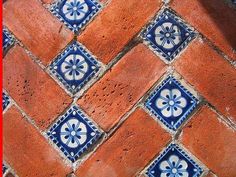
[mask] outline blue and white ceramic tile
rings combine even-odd
[[[13,46],[14,40],[14,39],[12,35],[10,33],[6,28],[3,28],[3,49],[4,51],[10,47],[12,44]]]
[[[97,0],[59,0],[59,2],[58,2],[53,5],[51,10],[53,14],[59,18],[66,26],[74,32],[76,32],[81,29],[84,25],[92,19],[94,15],[98,14],[97,13],[101,8],[101,6]]]
[[[2,100],[3,98],[2,102],[3,106],[2,104],[3,108],[3,112],[10,104],[10,99],[8,95],[4,92],[2,94]]]
[[[73,94],[74,94],[78,91],[96,74],[100,67],[100,66],[96,60],[96,59],[91,56],[86,50],[86,49],[76,42],[74,42],[67,47],[53,62],[50,66],[50,70],[52,74],[56,76],[63,85]]]
[[[8,168],[3,162],[2,167],[2,174],[4,175],[8,169]]]
[[[74,162],[80,157],[82,153],[88,149],[91,145],[96,142],[101,135],[101,133],[96,127],[80,109],[76,106],[72,106],[65,114],[61,116],[55,124],[53,124],[47,134],[52,141],[54,142],[70,161]]]
[[[173,60],[177,54],[181,52],[187,45],[195,36],[195,35],[194,31],[185,24],[184,23],[181,19],[173,14],[170,10],[166,9],[154,20],[154,22],[150,24],[147,28],[142,34],[142,36],[146,42],[154,51],[158,53],[162,56],[169,62]]]
[[[151,165],[148,169],[146,173],[149,177],[199,177],[202,173],[203,171],[201,167],[192,159],[187,154],[184,150],[177,145],[175,144],[170,144],[164,151]]]
[[[188,116],[198,104],[198,100],[185,88],[182,86],[180,82],[176,80],[173,76],[169,76],[167,79],[162,82],[160,86],[153,91],[145,103],[146,108],[151,111],[151,113],[155,115],[158,119],[170,129],[175,131],[186,120]]]

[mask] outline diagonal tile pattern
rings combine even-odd
[[[236,70],[233,62],[235,51],[234,19],[226,18],[234,15],[233,6],[216,0],[210,1],[188,0],[164,2],[160,0],[112,0],[108,1],[88,0],[31,0],[6,0],[3,4],[3,48],[5,56],[3,62],[3,130],[3,152],[4,160],[14,171],[13,176],[52,177],[78,176],[121,177],[141,176],[156,177],[198,177],[214,173],[218,176],[236,177],[236,165],[232,154],[235,154],[235,136],[236,79]],[[222,14],[213,12],[218,9]],[[12,176],[7,170],[5,175]],[[223,36],[223,27],[227,29]]]

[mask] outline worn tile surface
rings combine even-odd
[[[83,177],[201,177],[207,176],[236,177],[235,149],[236,129],[236,77],[235,8],[234,1],[204,0],[170,0],[12,0],[4,0],[3,5],[3,74],[2,107],[3,123],[3,161],[9,170],[5,170],[5,177],[64,177],[68,176]]]

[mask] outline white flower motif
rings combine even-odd
[[[177,89],[171,89],[173,90],[165,89],[161,91],[160,96],[156,101],[155,103],[157,107],[157,108],[161,109],[161,111],[162,115],[166,117],[170,117],[172,116],[176,117],[182,114],[183,110],[182,109],[187,106],[187,102],[185,98],[181,96],[181,92]]]
[[[181,33],[178,27],[169,22],[165,22],[160,26],[157,27],[155,31],[155,40],[157,44],[165,48],[166,49],[172,49],[173,47],[181,42]]]
[[[87,137],[87,130],[86,125],[74,118],[71,119],[63,124],[61,128],[60,135],[61,141],[69,147],[71,148],[75,148],[82,144],[86,141]]]
[[[61,66],[61,70],[67,80],[79,80],[83,78],[85,74],[88,70],[88,65],[85,60],[83,56],[79,55],[72,54],[68,56],[67,56],[65,60],[64,61]]]
[[[67,1],[62,8],[62,11],[67,19],[72,20],[80,20],[84,18],[89,9],[88,6],[84,0],[67,0]]]
[[[188,165],[186,161],[184,160],[180,160],[178,156],[175,155],[171,155],[168,160],[164,161],[160,163],[161,176],[159,177],[188,177],[189,175],[187,171]]]

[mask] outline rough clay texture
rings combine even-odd
[[[235,53],[236,45],[235,31],[236,27],[236,12],[230,0],[225,1],[217,0],[173,0],[169,1],[155,0],[101,0],[102,9],[76,35],[71,31],[52,14],[49,10],[54,0],[3,0],[3,24],[15,38],[15,44],[4,51],[3,64],[3,88],[9,96],[11,103],[3,112],[3,160],[9,168],[6,177],[145,177],[146,170],[156,157],[171,143],[176,142],[185,148],[193,160],[198,162],[204,170],[203,176],[212,177],[236,177],[236,171],[236,74],[235,65],[236,57]],[[157,86],[170,74],[178,77],[191,93],[199,96],[199,104],[186,121],[176,132],[172,132],[145,108],[144,103],[153,89]],[[88,115],[88,119],[94,122],[104,135],[97,141],[73,164],[62,153],[47,137],[46,133],[49,128],[73,103]],[[158,54],[154,53],[141,37],[140,33],[164,8],[169,8],[199,33],[171,63],[167,62]],[[81,43],[93,55],[97,58],[102,66],[97,77],[87,84],[76,95],[69,95],[65,89],[48,72],[48,66],[54,59],[73,39]]]

